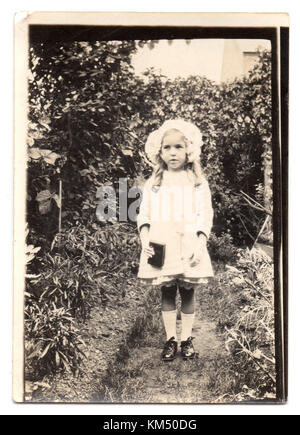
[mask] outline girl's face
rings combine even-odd
[[[179,170],[183,168],[186,161],[186,146],[185,139],[181,132],[175,130],[171,130],[168,132],[166,132],[162,142],[161,152],[161,156],[162,160],[167,164],[168,170],[175,171]]]

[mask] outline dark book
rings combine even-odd
[[[148,258],[148,263],[155,267],[160,268],[162,267],[164,263],[165,253],[165,244],[161,244],[156,242],[151,242],[151,240],[149,244],[154,250],[154,254],[152,257]]]

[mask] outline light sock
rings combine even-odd
[[[177,340],[176,327],[177,314],[177,310],[174,310],[170,311],[162,311],[162,316],[167,338],[168,341],[171,337],[175,337],[175,340]]]
[[[181,327],[181,341],[186,341],[192,334],[192,329],[194,321],[195,313],[190,314],[186,314],[181,311],[181,318],[182,322]]]

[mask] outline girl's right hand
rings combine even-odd
[[[153,256],[154,254],[154,250],[151,246],[150,247],[148,242],[148,244],[144,243],[146,244],[142,246],[142,251],[147,258],[149,258]]]

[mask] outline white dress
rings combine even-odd
[[[140,258],[138,278],[151,285],[170,285],[178,281],[186,288],[190,288],[197,284],[207,282],[206,278],[214,276],[210,258],[206,248],[201,259],[197,266],[191,266],[191,259],[194,252],[195,244],[199,243],[198,232],[203,232],[208,239],[212,227],[213,215],[210,190],[207,181],[204,177],[200,186],[194,187],[194,174],[183,170],[175,172],[164,171],[161,185],[159,189],[154,191],[152,177],[146,182],[143,191],[143,197],[140,207],[140,212],[137,218],[138,230],[145,224],[150,225],[149,232],[149,240],[166,245],[165,260],[162,268],[156,268],[148,263],[146,255],[142,252]]]

